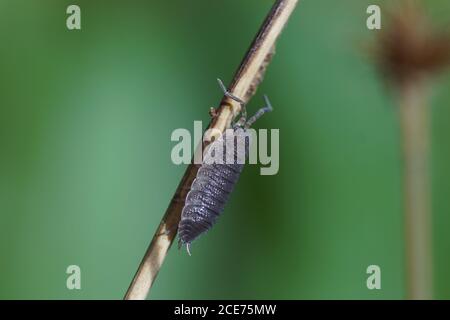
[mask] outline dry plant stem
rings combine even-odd
[[[405,231],[406,237],[407,299],[432,299],[432,277],[431,212],[429,179],[429,113],[427,101],[428,93],[424,80],[409,81],[400,88],[400,113],[403,142],[403,152],[404,170],[403,175]]]
[[[277,0],[273,6],[234,77],[229,89],[230,93],[241,98],[246,104],[255,92],[257,87],[262,80],[265,70],[273,54],[275,43],[283,28],[286,24],[298,1],[299,0]],[[198,169],[198,165],[190,164],[187,169],[179,185],[159,226],[156,231],[131,284],[124,298],[128,300],[141,300],[146,298],[171,245],[176,236],[176,230],[187,193],[196,175]],[[210,133],[223,132],[240,111],[240,105],[224,95],[216,116],[210,124],[209,128],[218,130],[209,130]],[[205,147],[213,136],[205,136]]]

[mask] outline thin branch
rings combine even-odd
[[[298,1],[299,0],[277,0],[265,20],[234,77],[229,89],[232,94],[241,98],[244,102],[248,102],[255,92],[264,75],[265,70],[274,52],[275,43],[283,28],[286,24]],[[128,300],[140,300],[145,299],[160,269],[170,247],[176,236],[176,231],[186,196],[198,170],[198,165],[190,164],[187,169],[149,246],[124,298]],[[208,133],[222,132],[227,128],[240,111],[240,104],[224,96],[217,111],[217,114],[210,123],[209,128],[218,130],[209,130]],[[212,136],[204,136],[205,145],[211,140]]]
[[[406,241],[407,299],[432,299],[432,249],[431,228],[431,193],[429,183],[430,179],[429,166],[429,121],[428,88],[425,80],[419,79],[404,84],[400,90],[399,104],[402,135],[404,168],[403,173],[405,228]]]
[[[430,130],[429,126],[430,110],[430,91],[434,77],[450,65],[450,34],[446,31],[436,29],[432,24],[425,10],[417,1],[401,1],[401,6],[389,11],[389,17],[378,38],[376,55],[380,69],[387,78],[398,98],[400,122],[402,134],[404,219],[405,225],[406,272],[407,295],[408,299],[429,299],[433,298],[432,219],[429,158],[430,152]]]

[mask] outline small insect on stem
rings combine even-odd
[[[249,153],[249,148],[251,143],[250,136],[246,132],[255,121],[267,112],[272,111],[272,107],[267,96],[264,96],[265,106],[257,111],[251,118],[247,120],[247,114],[245,104],[243,100],[228,92],[222,81],[218,79],[219,84],[226,96],[241,104],[241,116],[238,121],[231,125],[232,130],[228,130],[211,144],[204,157],[203,162],[198,171],[196,176],[186,197],[185,204],[182,210],[181,217],[178,227],[179,241],[178,243],[179,247],[186,245],[186,250],[190,256],[190,244],[200,235],[212,228],[221,214],[232,190],[237,182]]]

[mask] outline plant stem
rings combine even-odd
[[[176,231],[186,196],[198,170],[198,165],[190,164],[187,169],[159,225],[124,298],[128,300],[141,300],[145,299],[160,269],[170,247],[176,235]],[[231,85],[228,90],[234,95],[240,97],[244,102],[248,102],[255,92],[264,75],[265,69],[273,55],[275,43],[283,28],[286,24],[298,1],[299,0],[277,0],[270,11],[234,77]],[[209,130],[210,134],[218,131],[223,132],[240,111],[240,104],[224,96],[218,109],[217,114],[210,123],[209,128],[218,130]],[[212,135],[204,136],[205,145],[211,140]]]
[[[429,123],[428,94],[425,80],[416,78],[408,81],[402,85],[400,91],[400,116],[402,132],[404,170],[403,174],[404,210],[406,245],[407,295],[408,299],[432,299],[432,293],[431,211],[430,199],[431,195],[429,184]]]

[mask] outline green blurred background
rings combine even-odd
[[[272,3],[268,0],[124,1],[50,1],[0,0],[0,298],[47,299],[122,299],[186,166],[172,165],[170,133],[176,128],[193,129],[193,120],[209,121],[208,109],[218,103],[222,95],[215,80],[218,76],[228,83]],[[150,298],[199,299],[233,298],[296,299],[401,299],[405,297],[399,125],[393,97],[362,49],[378,32],[366,29],[366,6],[386,2],[359,0],[301,0],[278,44],[277,53],[258,92],[248,108],[250,112],[261,105],[263,93],[268,93],[276,111],[258,121],[257,128],[280,128],[280,170],[277,176],[259,176],[259,166],[247,166],[218,225],[192,245],[193,257],[172,247],[151,292]],[[442,75],[433,95],[432,144],[435,298],[450,298],[450,235],[448,231],[450,203],[450,121],[450,75]],[[434,0],[425,2],[436,24],[449,23],[450,1]],[[66,30],[67,5],[78,4],[82,12],[82,31]],[[72,264],[80,265],[82,274],[81,290],[66,289],[66,267]],[[366,268],[373,263],[381,267],[382,290],[366,289]]]

